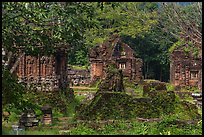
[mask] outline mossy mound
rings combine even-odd
[[[131,102],[133,98],[125,93],[119,92],[121,93],[115,92],[97,92],[97,93],[91,103],[81,108],[80,109],[78,113],[79,114],[78,117],[80,119],[92,120],[111,119],[119,119],[128,117],[129,119],[130,112],[130,108],[128,107]]]
[[[167,90],[166,85],[166,83],[165,82],[155,81],[147,81],[143,83],[144,87],[143,85],[143,95],[149,94],[147,93],[151,91],[154,90],[158,91],[163,90]]]
[[[196,120],[201,118],[201,115],[198,113],[198,109],[196,105],[186,101],[179,101],[179,102],[175,104],[175,111],[173,112],[176,116],[178,119],[183,120]]]
[[[158,81],[145,81],[143,89],[144,97],[140,98],[135,98],[132,96],[127,94],[124,89],[122,71],[114,68],[114,64],[108,67],[106,71],[106,76],[103,80],[99,85],[99,89],[95,95],[95,96],[91,102],[87,104],[85,104],[78,110],[77,115],[77,119],[88,120],[93,120],[128,119],[133,119],[137,117],[146,118],[158,118],[164,115],[168,115],[175,114],[178,107],[177,103],[180,103],[180,108],[191,118],[195,118],[199,117],[196,114],[197,109],[188,104],[179,102],[176,98],[175,92],[171,91],[167,91],[166,83]],[[192,115],[189,109],[185,109],[189,105],[192,109],[193,113]]]
[[[148,92],[148,96],[151,98],[152,106],[153,104],[155,109],[156,108],[162,110],[162,113],[167,114],[169,114],[174,111],[176,102],[175,98],[176,96],[174,92],[172,91],[160,90],[162,91],[152,91]]]
[[[97,92],[97,93],[92,101],[88,104],[83,106],[77,113],[77,117],[78,119],[87,120],[98,120],[121,119],[133,119],[137,117],[146,118],[158,118],[162,116],[163,114],[167,115],[178,114],[178,118],[185,119],[196,119],[200,118],[197,107],[192,104],[188,102],[182,102],[176,99],[175,93],[172,91],[151,91],[148,97],[140,98],[135,98],[123,92],[109,92],[105,91],[107,92]],[[185,115],[185,118],[182,117]]]
[[[132,110],[131,113],[134,117],[134,118],[138,117],[143,118],[158,118],[160,116],[161,112],[162,111],[158,108],[154,106],[156,105],[152,104],[152,99],[150,98],[136,98],[133,100],[133,104],[129,104],[129,106],[132,106]]]
[[[158,118],[164,112],[169,113],[170,111],[168,110],[174,110],[173,106],[169,105],[168,104],[171,100],[173,104],[174,96],[169,93],[165,92],[161,94],[155,94],[157,97],[137,98],[133,98],[133,97],[125,93],[121,92],[97,92],[97,93],[91,103],[86,105],[82,107],[79,111],[78,116],[79,119],[93,120],[97,120],[118,119],[127,119],[139,117],[148,118]],[[155,98],[157,98],[162,98],[159,100]],[[164,103],[167,106],[163,106]],[[165,99],[165,96],[169,96],[167,97]]]

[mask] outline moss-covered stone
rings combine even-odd
[[[175,93],[173,92],[168,91],[156,92],[151,91],[149,95],[149,97],[137,98],[133,98],[133,97],[122,92],[111,92],[105,91],[107,92],[98,92],[90,104],[86,104],[88,105],[82,107],[77,113],[78,114],[77,118],[87,120],[98,120],[119,119],[129,119],[138,117],[147,118],[158,118],[164,114],[166,115],[170,115],[179,113],[179,119],[185,113],[186,120],[187,119],[194,119],[199,118],[199,114],[197,112],[197,108],[193,105],[187,102],[187,103],[182,102],[175,99]]]
[[[118,82],[123,83],[122,75],[116,69],[108,70],[107,76],[100,86],[92,101],[88,104],[80,108],[77,113],[77,118],[85,120],[98,120],[121,119],[133,119],[137,117],[148,118],[158,118],[163,115],[167,115],[176,114],[179,109],[184,112],[181,112],[186,114],[188,118],[198,118],[197,112],[197,108],[192,105],[188,103],[184,103],[177,99],[175,93],[172,91],[167,91],[165,83],[161,82],[153,81],[146,83],[144,87],[146,93],[144,97],[140,98],[134,98],[133,96],[129,95],[125,92],[122,92],[124,87],[120,87]]]
[[[136,117],[147,118],[155,118],[159,117],[161,112],[160,111],[159,109],[155,107],[152,103],[152,99],[150,98],[136,98],[133,100],[134,106],[134,108],[132,108],[132,114],[133,112]]]
[[[125,112],[127,105],[131,99],[132,97],[128,95],[123,93],[111,92],[98,92],[95,96],[92,102],[88,105],[83,108],[79,111],[79,115],[80,119],[90,119],[94,120],[101,119],[117,119],[124,118],[126,114]]]
[[[162,113],[167,114],[168,114],[174,111],[176,101],[175,103],[175,93],[172,91],[168,91],[162,90],[160,91],[150,91],[148,95],[152,100],[152,105],[154,105],[154,107],[162,110]]]
[[[117,119],[127,119],[139,117],[148,118],[152,118],[159,117],[160,113],[160,110],[154,107],[155,106],[151,104],[151,98],[133,98],[132,96],[125,94],[127,93],[113,92],[98,92],[98,93],[90,104],[80,109],[78,113],[78,118],[80,119],[93,120],[98,120]]]
[[[150,92],[152,90],[157,90],[158,91],[163,90],[167,90],[166,85],[166,83],[158,81],[146,81],[145,83],[144,81],[143,91],[143,95],[149,94],[147,93]]]
[[[198,112],[198,107],[197,109],[196,105],[186,101],[180,101],[176,103],[175,106],[175,111],[173,112],[177,117],[178,119],[185,120],[193,120],[200,119],[201,117],[201,116]]]
[[[99,91],[109,91],[124,92],[125,90],[124,91],[123,77],[122,70],[119,70],[114,67],[115,63],[114,65],[109,65],[106,69],[106,75],[105,79],[103,79],[99,85]]]

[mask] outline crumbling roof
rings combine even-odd
[[[114,35],[113,35],[105,42],[103,44],[99,44],[94,47],[90,50],[89,55],[90,60],[95,59],[102,60],[106,60],[116,57],[116,58],[120,56],[119,52],[120,53],[125,47],[125,49],[129,49],[129,52],[130,50],[132,55],[133,53],[133,52],[131,48],[126,44],[122,42],[121,38],[116,34]]]

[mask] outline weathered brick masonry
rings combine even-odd
[[[104,44],[97,45],[90,50],[89,54],[89,58],[91,66],[91,71],[90,69],[91,77],[91,81],[93,81],[98,78],[104,78],[105,76],[105,69],[109,63],[110,64],[111,62],[115,62],[118,69],[122,69],[123,75],[124,77],[128,77],[130,80],[139,81],[143,78],[142,73],[142,61],[140,58],[136,58],[133,50],[126,44],[122,42],[121,38],[117,35],[112,35],[109,39],[109,40],[103,43]]]
[[[66,50],[62,50],[58,49],[53,55],[47,56],[39,55],[37,56],[25,55],[21,58],[18,66],[15,72],[16,72],[20,82],[22,82],[28,86],[33,86],[39,90],[47,91],[51,91],[66,88],[68,82],[67,79],[67,55]]]
[[[202,59],[193,57],[191,54],[187,53],[186,53],[182,50],[175,50],[171,55],[170,61],[171,59],[170,66],[170,82],[176,86],[195,86],[199,88],[203,87],[202,86]]]

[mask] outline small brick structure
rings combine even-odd
[[[190,53],[186,53],[182,50],[177,49],[179,50],[174,50],[170,58],[170,82],[176,86],[193,86],[197,87],[201,89],[202,87],[202,59],[193,57]]]
[[[41,110],[43,112],[43,116],[42,121],[44,125],[47,125],[52,124],[53,119],[52,116],[52,107],[48,105],[46,105],[42,107]]]
[[[34,111],[35,110],[30,109],[25,111],[21,114],[19,121],[19,127],[29,127],[38,126],[39,120],[38,120],[36,115]]]
[[[97,79],[104,78],[105,76],[105,69],[110,63],[115,62],[116,64],[118,69],[121,69],[124,77],[128,77],[130,80],[139,81],[143,79],[142,72],[142,59],[136,57],[134,52],[127,44],[123,43],[120,37],[116,34],[113,34],[107,41],[102,44],[97,45],[90,50],[89,53],[89,59],[91,66],[90,75],[91,73],[91,82],[96,80]]]

